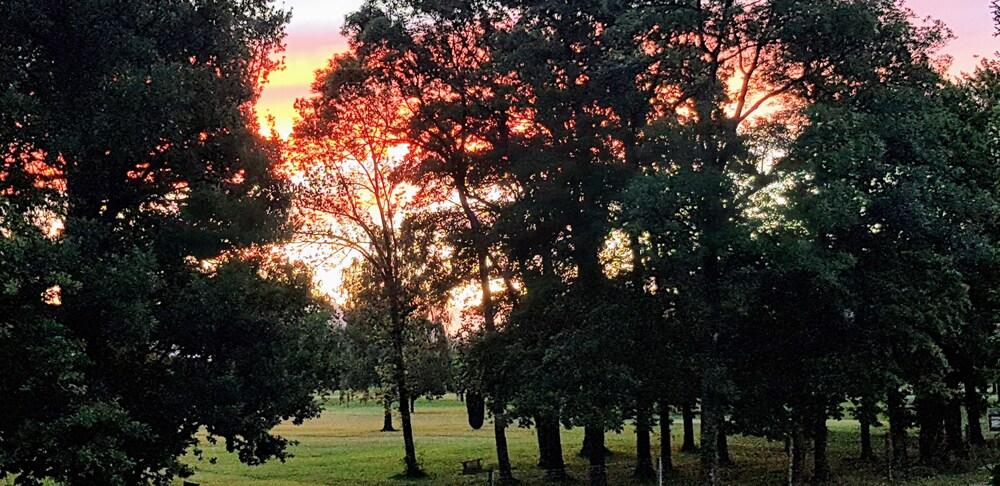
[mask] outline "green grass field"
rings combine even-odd
[[[188,456],[187,460],[196,468],[196,475],[188,480],[207,486],[249,485],[258,486],[355,485],[486,485],[486,476],[461,476],[461,461],[478,458],[493,462],[492,428],[488,424],[476,432],[468,426],[463,404],[451,396],[437,401],[418,400],[414,417],[415,440],[419,459],[430,478],[419,481],[407,481],[396,477],[403,470],[401,432],[381,433],[382,410],[378,403],[342,405],[334,401],[328,403],[322,416],[299,426],[284,424],[276,429],[280,434],[299,443],[291,449],[294,456],[284,463],[275,462],[253,467],[241,465],[234,456],[226,454],[222,445],[204,446],[205,458],[200,461]],[[727,471],[729,484],[783,484],[787,465],[782,444],[749,437],[732,437],[730,441],[731,454],[737,466]],[[857,453],[857,423],[846,421],[830,422],[830,457],[837,485],[889,484],[884,466],[865,464],[852,459]],[[525,484],[541,484],[543,473],[535,467],[537,449],[533,429],[513,428],[507,433],[516,476]],[[621,434],[607,434],[607,442],[614,455],[608,459],[611,484],[638,484],[629,478],[634,462],[634,433],[627,427]],[[905,481],[897,479],[890,484],[925,485],[958,485],[985,484],[987,473],[983,467],[973,466],[973,471],[922,478],[913,475]],[[586,479],[586,461],[575,456],[582,441],[582,429],[563,430],[564,450],[571,475],[578,480]],[[698,457],[675,452],[674,458],[678,473],[670,479],[669,484],[697,484]],[[674,448],[680,445],[680,427],[674,426]],[[659,439],[654,435],[654,458]],[[980,457],[976,462],[986,463],[988,457]],[[876,444],[881,444],[881,435],[875,435]],[[210,457],[218,458],[214,465],[208,461]]]

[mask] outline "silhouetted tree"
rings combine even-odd
[[[287,457],[287,441],[271,432],[283,420],[301,421],[319,414],[316,393],[331,385],[332,344],[327,306],[312,296],[309,272],[274,259],[266,247],[288,237],[289,186],[273,170],[280,159],[277,145],[260,138],[253,108],[263,80],[276,65],[271,56],[280,49],[287,15],[265,1],[41,2],[14,0],[0,4],[0,22],[7,26],[0,35],[0,193],[0,272],[5,284],[0,300],[0,362],[6,374],[0,384],[0,476],[16,475],[19,484],[165,484],[192,471],[178,461],[202,429],[249,465]]]

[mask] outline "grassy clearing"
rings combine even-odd
[[[254,467],[242,465],[220,445],[204,447],[206,459],[201,461],[188,457],[198,472],[190,480],[205,486],[249,485],[254,486],[357,485],[485,485],[487,476],[461,476],[461,460],[480,458],[493,463],[492,428],[488,425],[475,432],[468,426],[463,404],[452,397],[436,401],[417,401],[414,428],[418,457],[430,478],[420,481],[407,481],[395,477],[403,469],[401,432],[381,433],[382,409],[378,403],[342,405],[334,401],[329,403],[321,417],[299,426],[284,424],[276,429],[279,434],[299,442],[292,450],[294,456],[284,464],[276,462]],[[736,467],[727,471],[729,484],[782,484],[786,473],[786,462],[782,444],[749,437],[733,437],[729,444]],[[890,484],[883,466],[861,463],[852,459],[857,453],[857,423],[845,420],[830,423],[830,458],[837,484],[852,485]],[[512,428],[507,434],[516,476],[525,484],[542,483],[542,472],[535,467],[537,448],[533,429]],[[634,462],[634,435],[629,428],[619,434],[607,434],[608,447],[615,453],[608,461],[611,484],[637,484],[629,478]],[[974,471],[892,482],[917,486],[983,484],[986,479],[986,470],[976,466]],[[582,441],[582,429],[563,431],[564,450],[571,475],[578,479],[586,479],[586,461],[575,456]],[[697,484],[698,459],[695,455],[674,453],[678,473],[670,484]],[[676,449],[680,444],[680,427],[675,425],[673,443]],[[654,435],[654,458],[659,440]],[[881,435],[875,435],[875,444],[881,444]],[[211,464],[207,457],[217,457],[217,463]]]

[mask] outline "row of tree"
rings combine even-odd
[[[945,78],[934,52],[949,36],[939,24],[920,25],[893,0],[584,0],[370,1],[346,21],[351,51],[333,59],[299,107],[302,119],[287,146],[258,136],[253,107],[278,52],[288,16],[264,0],[75,1],[7,0],[0,7],[0,277],[0,474],[22,484],[164,484],[191,471],[178,460],[204,430],[249,464],[286,456],[287,441],[269,431],[283,419],[303,420],[318,413],[317,391],[378,385],[400,404],[407,473],[420,475],[409,412],[411,396],[436,393],[449,372],[441,323],[450,297],[473,286],[482,300],[466,314],[457,378],[474,406],[485,396],[493,421],[501,480],[513,480],[504,430],[512,423],[536,425],[540,462],[554,480],[565,476],[559,427],[584,427],[592,483],[606,483],[604,433],[634,423],[638,476],[652,474],[650,433],[658,420],[661,441],[668,441],[671,409],[685,416],[685,449],[694,447],[693,412],[700,409],[705,480],[718,484],[730,434],[743,433],[788,441],[794,481],[802,476],[804,442],[813,441],[815,479],[826,478],[826,419],[852,411],[862,424],[860,454],[872,457],[871,428],[886,415],[894,466],[907,464],[909,426],[919,426],[919,460],[931,465],[960,458],[984,439],[979,424],[987,384],[997,379],[998,165],[1000,158],[1000,65],[992,60],[959,81]],[[271,249],[296,231],[303,238],[355,254],[342,327],[335,329],[328,304],[313,297],[307,269],[281,261]],[[302,182],[292,185],[275,170],[291,163]],[[669,468],[671,448],[664,442],[660,459]]]
[[[536,426],[541,464],[553,480],[565,477],[559,427],[583,427],[592,485],[606,483],[604,434],[632,421],[637,433],[637,476],[653,475],[650,434],[659,417],[662,464],[670,468],[670,411],[679,408],[685,418],[685,448],[693,448],[693,411],[700,408],[703,473],[715,485],[728,458],[727,435],[737,433],[788,441],[793,482],[803,476],[805,442],[813,442],[815,480],[828,479],[826,419],[852,412],[862,424],[860,454],[873,458],[871,428],[887,415],[894,468],[907,464],[909,427],[919,426],[919,459],[930,466],[965,456],[967,445],[981,446],[986,386],[997,378],[1000,271],[1000,63],[985,60],[976,72],[954,81],[936,52],[950,36],[940,23],[920,23],[896,0],[637,1],[481,0],[468,2],[371,0],[346,19],[349,52],[334,57],[313,83],[314,95],[297,103],[301,118],[286,149],[293,166],[303,174],[297,197],[309,241],[358,254],[366,281],[353,294],[379,308],[388,336],[386,363],[402,416],[407,474],[420,475],[410,421],[405,334],[423,318],[445,309],[454,289],[475,286],[481,298],[461,352],[461,383],[486,399],[493,418],[500,479],[513,481],[504,428],[515,422]]]

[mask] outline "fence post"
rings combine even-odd
[[[664,482],[663,464],[662,457],[658,458],[658,473],[657,478],[658,482],[658,486],[663,486]]]

